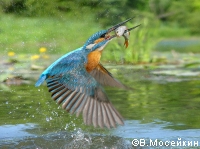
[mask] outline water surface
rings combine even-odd
[[[140,148],[155,148],[150,146],[149,139],[155,140],[156,139],[163,141],[176,141],[181,138],[182,141],[193,141],[200,142],[200,76],[186,76],[164,75],[153,73],[156,71],[161,71],[161,69],[155,70],[133,69],[133,67],[116,66],[114,67],[107,67],[119,80],[128,86],[134,88],[131,90],[123,90],[112,88],[106,88],[106,91],[111,101],[123,116],[125,120],[125,125],[117,127],[116,129],[104,130],[84,125],[81,117],[77,118],[75,116],[71,116],[60,107],[52,100],[45,84],[38,88],[34,88],[34,81],[30,84],[16,85],[8,86],[2,83],[0,87],[0,148],[49,148],[47,149],[61,148],[135,148],[131,143],[133,139],[145,139],[148,146]]]

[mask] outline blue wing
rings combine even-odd
[[[49,75],[52,76],[56,74],[59,74],[66,71],[71,68],[70,66],[69,68],[70,64],[72,66],[72,65],[75,60],[75,56],[76,58],[77,53],[81,54],[82,47],[78,48],[77,50],[73,51],[70,52],[64,55],[57,60],[53,63],[43,72],[38,80],[35,85],[37,87],[41,85],[48,77]]]
[[[62,104],[62,108],[68,111],[72,114],[75,113],[78,117],[82,112],[83,114],[84,123],[88,125],[92,124],[96,127],[99,126],[103,128],[105,126],[109,128],[112,127],[116,127],[116,123],[123,125],[123,120],[121,116],[108,99],[100,84],[86,71],[84,62],[85,62],[84,56],[82,58],[79,50],[78,53],[74,52],[65,56],[60,60],[53,64],[43,72],[40,79],[38,85],[42,81],[46,80],[49,90],[52,94],[52,98],[60,104]]]

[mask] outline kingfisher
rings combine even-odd
[[[114,128],[118,125],[124,125],[123,118],[120,114],[115,108],[111,102],[108,98],[102,86],[108,86],[121,88],[126,89],[127,87],[121,83],[116,79],[113,76],[100,62],[101,55],[103,50],[108,43],[118,35],[110,35],[111,32],[116,30],[119,27],[132,19],[132,17],[108,29],[99,31],[94,34],[87,40],[83,46],[64,55],[50,65],[40,76],[38,80],[35,85],[37,87],[41,85],[45,81],[46,81],[49,92],[51,92],[51,96],[58,104],[62,104],[62,108],[72,114],[76,113],[77,118],[82,112],[83,120],[86,125],[93,125],[94,127],[109,128]],[[126,30],[129,31],[134,28]]]

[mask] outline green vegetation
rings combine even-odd
[[[5,52],[9,51],[13,51],[17,53],[36,53],[40,47],[44,46],[47,47],[50,53],[62,53],[67,51],[72,50],[81,46],[89,36],[99,29],[96,24],[92,21],[88,22],[84,22],[81,20],[72,21],[74,20],[65,20],[65,21],[55,18],[34,18],[20,17],[16,17],[12,15],[2,15],[0,18],[1,25],[0,42],[1,42],[0,47]],[[90,24],[90,29],[86,31],[87,26]]]
[[[90,1],[86,0],[81,1],[77,0],[71,0],[67,1],[61,0],[55,0],[51,1],[45,0],[38,1],[32,0],[0,0],[0,47],[2,54],[6,54],[9,52],[14,52],[17,54],[25,53],[26,54],[38,54],[38,49],[42,47],[46,47],[49,54],[63,54],[82,46],[89,36],[95,32],[102,29],[107,28],[112,25],[133,16],[135,16],[134,20],[127,24],[129,28],[135,25],[142,24],[142,26],[132,31],[131,32],[129,46],[126,50],[123,45],[124,39],[116,39],[104,50],[103,61],[110,61],[132,63],[144,63],[152,61],[150,55],[152,50],[155,49],[160,51],[159,47],[155,47],[156,43],[165,38],[181,38],[188,39],[192,36],[198,37],[200,33],[199,25],[200,21],[199,17],[200,11],[200,1],[196,0],[192,2],[188,0],[179,1],[179,0],[171,1],[173,0],[126,0],[122,1],[106,0],[99,1],[97,0]],[[192,45],[183,51],[195,52],[199,52],[199,45]]]

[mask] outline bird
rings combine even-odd
[[[107,128],[115,128],[119,125],[124,125],[123,117],[121,115],[115,108],[111,102],[108,98],[102,86],[108,86],[121,88],[126,90],[126,86],[116,79],[113,76],[100,62],[101,55],[104,48],[110,41],[116,37],[116,35],[110,35],[111,32],[115,30],[120,26],[131,20],[133,18],[130,18],[108,29],[99,31],[90,36],[83,46],[64,55],[51,64],[40,76],[38,80],[35,85],[37,87],[41,85],[45,81],[46,81],[48,89],[51,94],[51,96],[58,104],[62,104],[62,108],[67,111],[71,114],[76,114],[77,118],[82,112],[83,120],[86,125],[93,125],[94,127]]]

